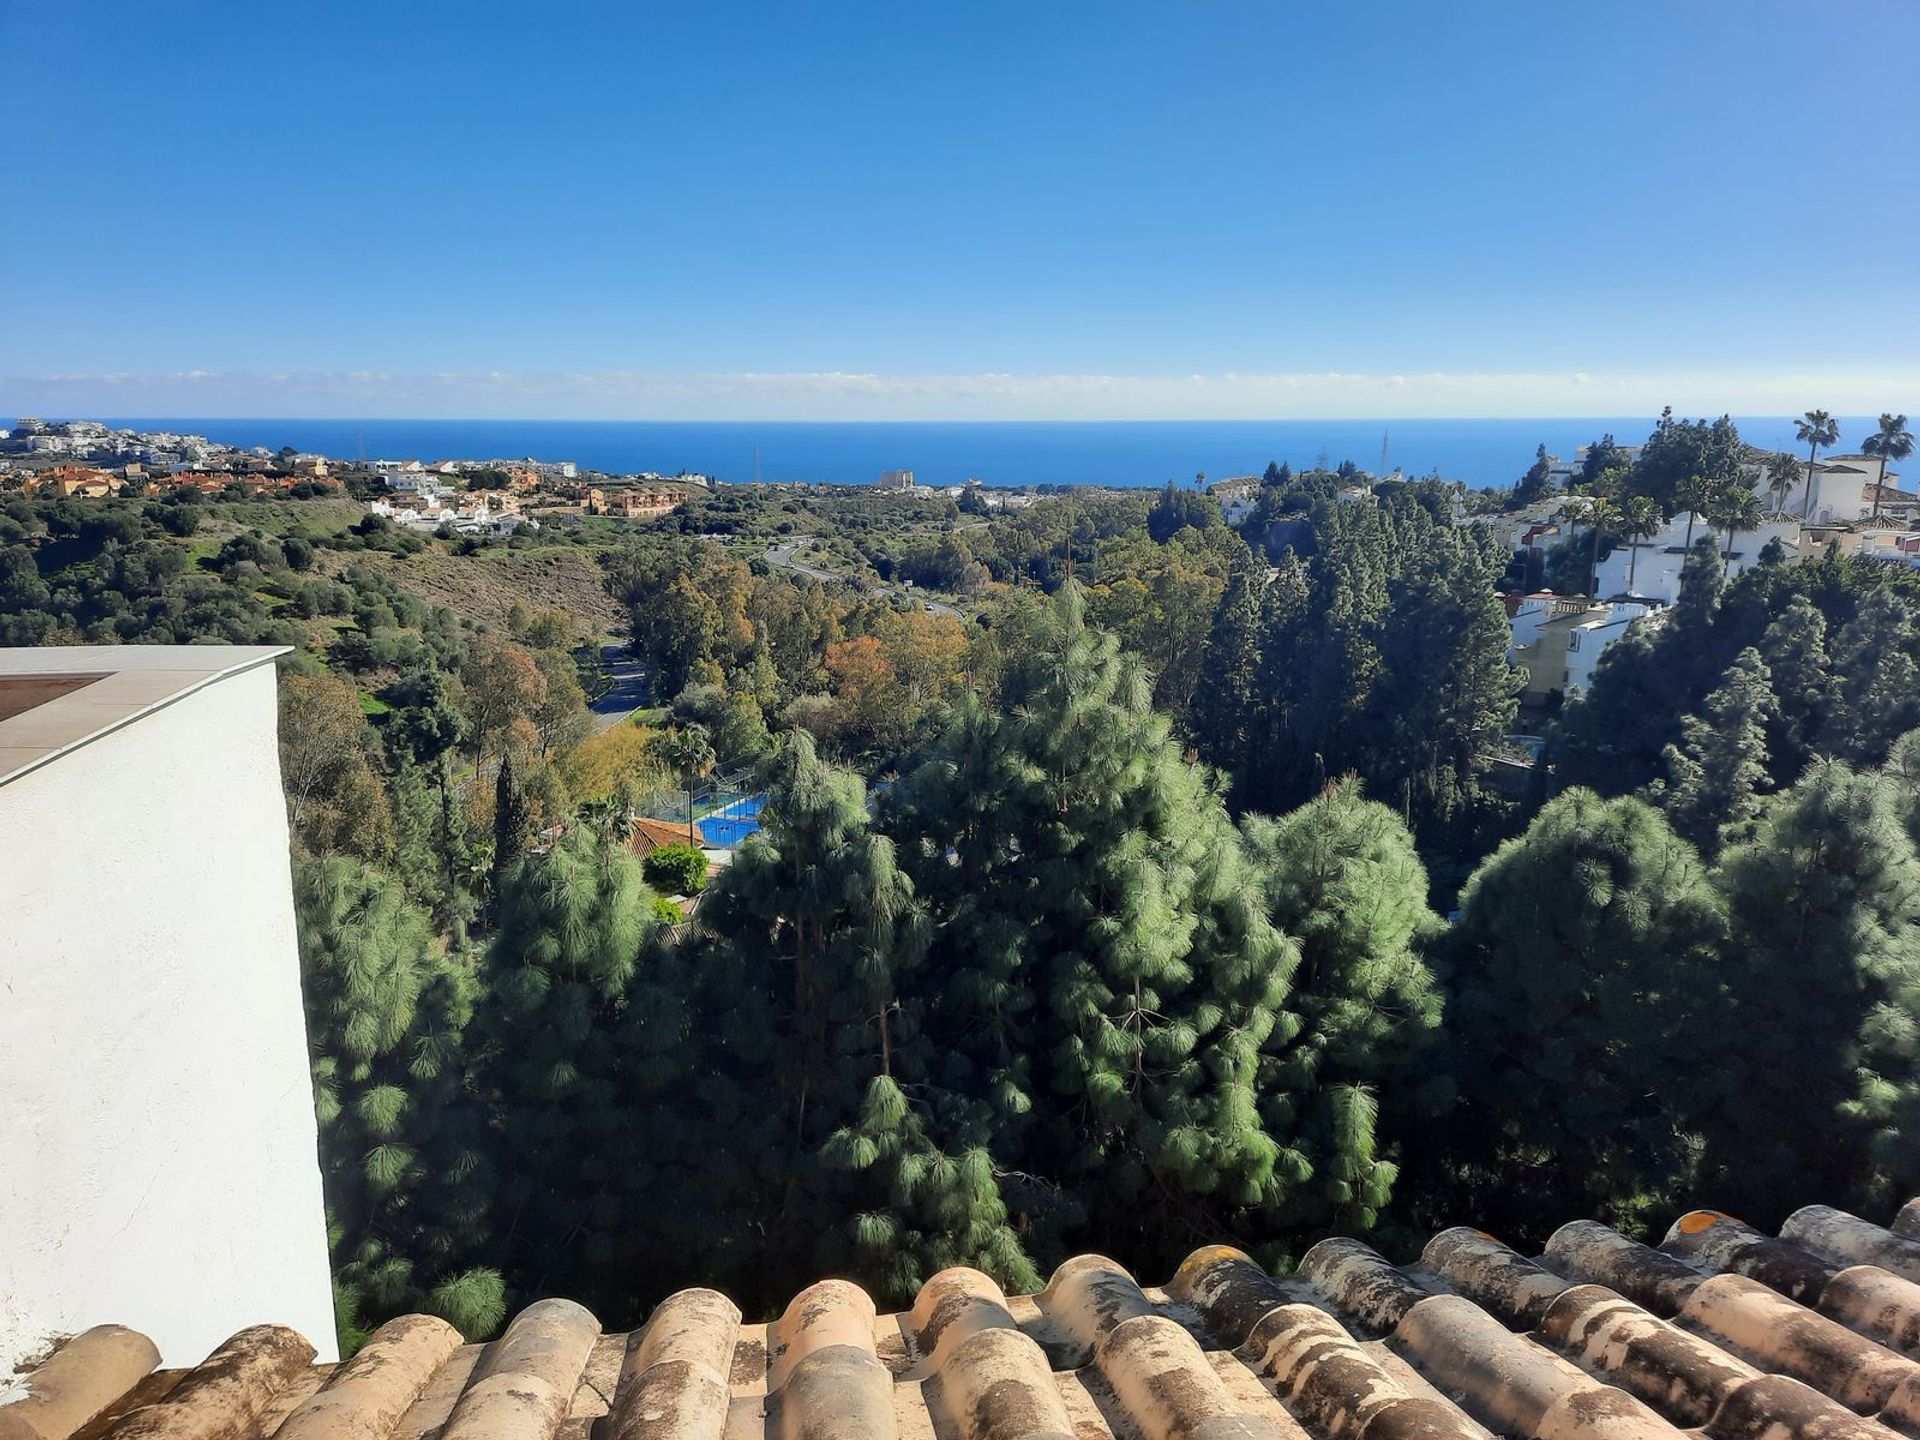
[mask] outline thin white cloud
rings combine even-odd
[[[889,375],[860,372],[452,372],[308,371],[230,372],[193,370],[149,373],[74,373],[0,377],[0,413],[261,417],[855,420],[1424,418],[1601,416],[1652,413],[1670,403],[1681,413],[1787,414],[1817,406],[1840,414],[1920,409],[1920,372],[1816,371],[1795,374],[1447,372],[1373,374],[1335,371],[1154,376],[1004,373]]]

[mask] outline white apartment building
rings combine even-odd
[[[1527,596],[1513,619],[1515,639],[1509,658],[1526,672],[1525,696],[1538,703],[1557,692],[1571,699],[1589,686],[1599,659],[1607,647],[1655,611],[1655,607],[1641,602],[1592,603],[1581,599],[1567,600],[1556,597]]]
[[[1809,483],[1806,464],[1801,462],[1799,483],[1785,494],[1779,505],[1784,513],[1817,524],[1851,524],[1870,517],[1874,511],[1874,489],[1880,482],[1881,461],[1876,457],[1850,454],[1822,457],[1815,466]],[[1920,497],[1897,489],[1898,471],[1886,471],[1886,491],[1881,496],[1881,517],[1920,518]],[[1771,507],[1776,498],[1763,490],[1761,495]]]
[[[1654,536],[1623,543],[1602,557],[1595,572],[1594,595],[1602,597],[1628,596],[1672,605],[1679,597],[1681,577],[1688,551],[1690,518],[1692,542],[1710,534],[1724,557],[1727,576],[1733,578],[1759,562],[1759,556],[1771,539],[1779,539],[1790,560],[1800,557],[1801,525],[1794,519],[1771,518],[1753,531],[1740,531],[1730,538],[1711,527],[1703,517],[1680,514],[1668,522]]]

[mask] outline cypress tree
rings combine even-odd
[[[494,846],[493,863],[497,886],[499,877],[524,856],[533,831],[533,818],[527,795],[519,779],[513,755],[510,750],[502,756],[495,783]]]
[[[1425,1060],[1442,1015],[1441,991],[1417,950],[1442,928],[1427,902],[1427,875],[1402,818],[1349,783],[1336,786],[1282,819],[1248,816],[1241,825],[1273,926],[1297,938],[1301,956],[1289,1002],[1301,1018],[1300,1032],[1279,1066],[1287,1092],[1301,1096],[1294,1127],[1311,1135],[1313,1150],[1326,1154],[1311,1194],[1298,1195],[1292,1212],[1275,1220],[1350,1232],[1371,1228],[1391,1193],[1398,1169],[1374,1123],[1379,1106],[1388,1105],[1405,1124],[1432,1115],[1445,1093],[1424,1082]]]
[[[1693,1022],[1715,999],[1714,967],[1726,919],[1697,854],[1653,808],[1634,798],[1607,800],[1575,788],[1550,801],[1523,835],[1506,843],[1482,864],[1463,891],[1461,921],[1448,935],[1447,953],[1458,978],[1449,1026],[1462,1102],[1440,1153],[1425,1152],[1424,1188],[1498,1230],[1537,1241],[1570,1212],[1628,1226],[1664,1210],[1684,1195],[1692,1143],[1682,1127],[1673,1076],[1697,1070],[1699,1036]]]
[[[1885,776],[1858,773],[1839,762],[1818,762],[1798,783],[1772,800],[1752,841],[1727,852],[1717,877],[1733,919],[1726,971],[1732,1009],[1710,1037],[1723,1042],[1691,1086],[1706,1140],[1705,1182],[1718,1201],[1758,1226],[1775,1227],[1792,1208],[1838,1194],[1857,1193],[1869,1165],[1869,1127],[1899,1124],[1881,1066],[1899,1072],[1908,1043],[1920,964],[1920,861],[1898,815],[1895,784]]]
[[[1707,854],[1716,853],[1724,830],[1749,824],[1760,813],[1760,795],[1768,786],[1766,725],[1776,712],[1769,671],[1756,648],[1743,649],[1703,705],[1704,714],[1684,717],[1681,742],[1665,747],[1666,779],[1649,787],[1649,798],[1664,809],[1676,830]]]
[[[464,1036],[479,995],[472,972],[438,954],[428,918],[393,878],[348,857],[301,857],[295,861],[294,891],[342,1350],[351,1353],[378,1321],[413,1309],[439,1313],[474,1340],[487,1337],[504,1317],[504,1287],[499,1272],[470,1264],[486,1240],[491,1188],[482,1117],[466,1099]]]

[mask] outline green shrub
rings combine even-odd
[[[664,846],[648,854],[643,861],[643,873],[647,883],[657,891],[669,895],[695,895],[705,888],[707,881],[707,861],[702,851],[688,842]]]

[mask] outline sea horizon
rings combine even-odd
[[[974,478],[989,486],[1096,485],[1136,488],[1258,474],[1272,461],[1300,469],[1351,461],[1366,471],[1464,482],[1476,488],[1510,486],[1526,472],[1539,445],[1563,459],[1607,433],[1622,445],[1639,444],[1654,427],[1654,417],[1624,416],[1234,420],[698,420],[458,419],[72,416],[120,427],[193,433],[242,448],[287,446],[340,459],[541,459],[610,474],[694,472],[728,483],[781,482],[870,485],[886,470],[912,470],[921,485],[949,486]],[[1764,448],[1797,450],[1793,416],[1735,416],[1744,440]],[[1873,417],[1843,416],[1837,453],[1852,453],[1876,423]]]

